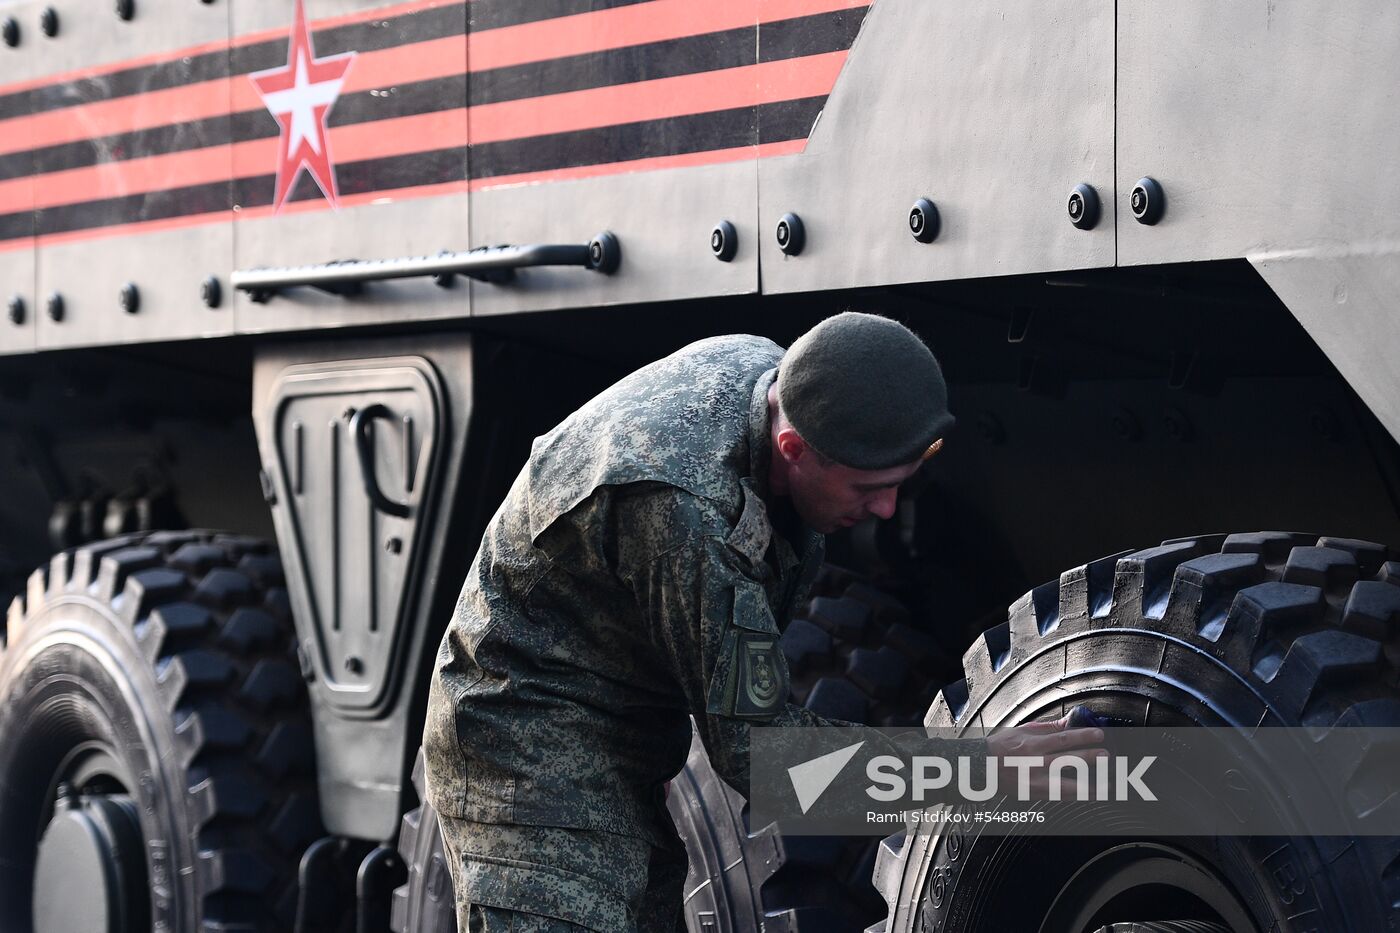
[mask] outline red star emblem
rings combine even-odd
[[[249,76],[267,108],[277,120],[281,128],[279,156],[273,205],[275,212],[280,212],[301,170],[305,169],[317,184],[332,207],[338,206],[338,191],[326,122],[328,114],[339,95],[355,51],[319,59],[315,57],[311,34],[307,30],[302,0],[296,0],[294,20],[290,34],[287,66],[253,73]]]

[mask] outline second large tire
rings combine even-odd
[[[1171,540],[1156,548],[1092,561],[1027,594],[1010,609],[1007,621],[985,633],[964,656],[965,679],[946,686],[928,713],[927,725],[963,732],[1057,718],[1077,703],[1131,724],[1162,726],[1308,726],[1320,734],[1331,726],[1400,726],[1400,567],[1380,544],[1276,532]],[[1084,836],[1001,836],[969,828],[891,837],[881,847],[875,881],[891,908],[878,933],[998,933],[1009,930],[1091,933],[1101,929],[1230,930],[1234,933],[1376,933],[1400,928],[1400,839],[1368,836],[1338,839],[1301,837],[1131,838],[1092,835],[1093,822],[1082,822]],[[1373,762],[1339,760],[1357,800],[1382,800],[1394,790],[1394,777]],[[1265,800],[1288,800],[1291,775],[1274,773]]]

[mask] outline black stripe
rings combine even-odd
[[[480,145],[470,149],[471,177],[480,178],[721,149],[805,137],[825,97],[807,99]],[[228,210],[233,204],[252,208],[271,204],[276,178],[271,174],[220,182],[42,209],[37,212],[37,232],[45,235]],[[347,163],[337,166],[337,179],[341,195],[377,192],[464,179],[468,156],[461,146],[436,151]],[[0,216],[0,241],[31,235],[29,211]],[[309,175],[302,174],[293,190],[292,201],[322,197]]]
[[[231,206],[229,181],[198,185],[40,209],[37,213],[36,229],[41,236],[140,221],[152,221],[219,211],[228,211]]]
[[[765,144],[807,138],[824,106],[826,100],[824,96],[783,101],[761,106],[759,112],[759,144]]]
[[[634,5],[654,0],[474,0],[469,5],[472,32],[506,27],[600,10]]]
[[[32,211],[25,211],[0,216],[0,241],[13,240],[32,236],[34,216]]]
[[[773,142],[804,137],[824,102],[822,97],[691,115],[470,146],[469,167],[473,179],[494,177],[754,145],[758,142]]]
[[[761,63],[849,49],[854,43],[869,7],[858,7],[761,24],[758,36],[758,58]]]
[[[739,29],[478,72],[470,78],[471,104],[477,105],[748,65],[753,63],[754,27]],[[0,179],[78,168],[100,163],[277,136],[279,126],[269,113],[260,110],[125,133],[0,156]],[[375,90],[343,95],[337,102],[328,123],[334,127],[460,107],[467,96],[467,78],[457,75],[398,85],[387,93]],[[848,49],[859,28],[865,8],[797,18],[763,25],[759,33],[760,58],[766,62]]]

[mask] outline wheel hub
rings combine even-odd
[[[61,792],[38,846],[33,893],[35,933],[69,933],[80,930],[96,933],[132,933],[149,928],[149,898],[145,854],[135,802],[125,794],[78,796]]]

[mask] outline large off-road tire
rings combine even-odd
[[[170,532],[128,536],[62,553],[29,579],[27,593],[12,603],[0,640],[0,924],[17,931],[288,931],[295,920],[298,858],[321,831],[315,788],[312,732],[280,565],[273,550],[258,540],[200,532]]]
[[[985,633],[964,655],[965,679],[946,686],[928,713],[927,725],[963,731],[1057,718],[1076,703],[1130,723],[1159,726],[1400,726],[1400,567],[1379,544],[1275,532],[1172,540],[1154,549],[1097,560],[1027,594],[1010,608],[1007,621]],[[890,837],[881,846],[875,881],[890,906],[888,919],[870,929],[884,933],[990,933],[1002,931],[1201,930],[1268,933],[1400,930],[1400,840],[1386,837],[1154,839],[1096,836],[1000,836],[961,829]],[[1328,762],[1346,773],[1357,801],[1393,793],[1394,777],[1361,760]],[[1278,772],[1258,800],[1288,800],[1291,775]]]
[[[870,880],[877,847],[872,839],[784,836],[778,824],[750,828],[745,799],[717,775],[697,738],[683,772],[673,781],[668,804],[690,858],[685,907],[690,933],[823,933],[861,929],[883,913],[883,905]],[[827,568],[817,586],[818,595],[788,625],[780,641],[792,675],[792,700],[824,716],[869,725],[893,726],[915,724],[954,664],[928,633],[915,626],[900,600],[835,568]]]
[[[749,830],[744,797],[720,780],[697,739],[685,767],[672,783],[667,803],[689,854],[690,868],[685,887],[687,925],[690,933],[781,933],[785,931],[851,931],[877,917],[883,905],[869,880],[877,847],[872,839],[784,838],[776,824]],[[828,717],[873,724],[896,725],[916,722],[954,665],[934,639],[914,625],[900,600],[835,568],[827,568],[816,586],[817,595],[788,626],[781,643],[792,673],[792,699]],[[393,918],[394,933],[449,933],[455,929],[453,898],[434,811],[425,803],[404,816],[398,848],[409,870],[409,881],[396,891]],[[422,798],[421,753],[414,781]]]

